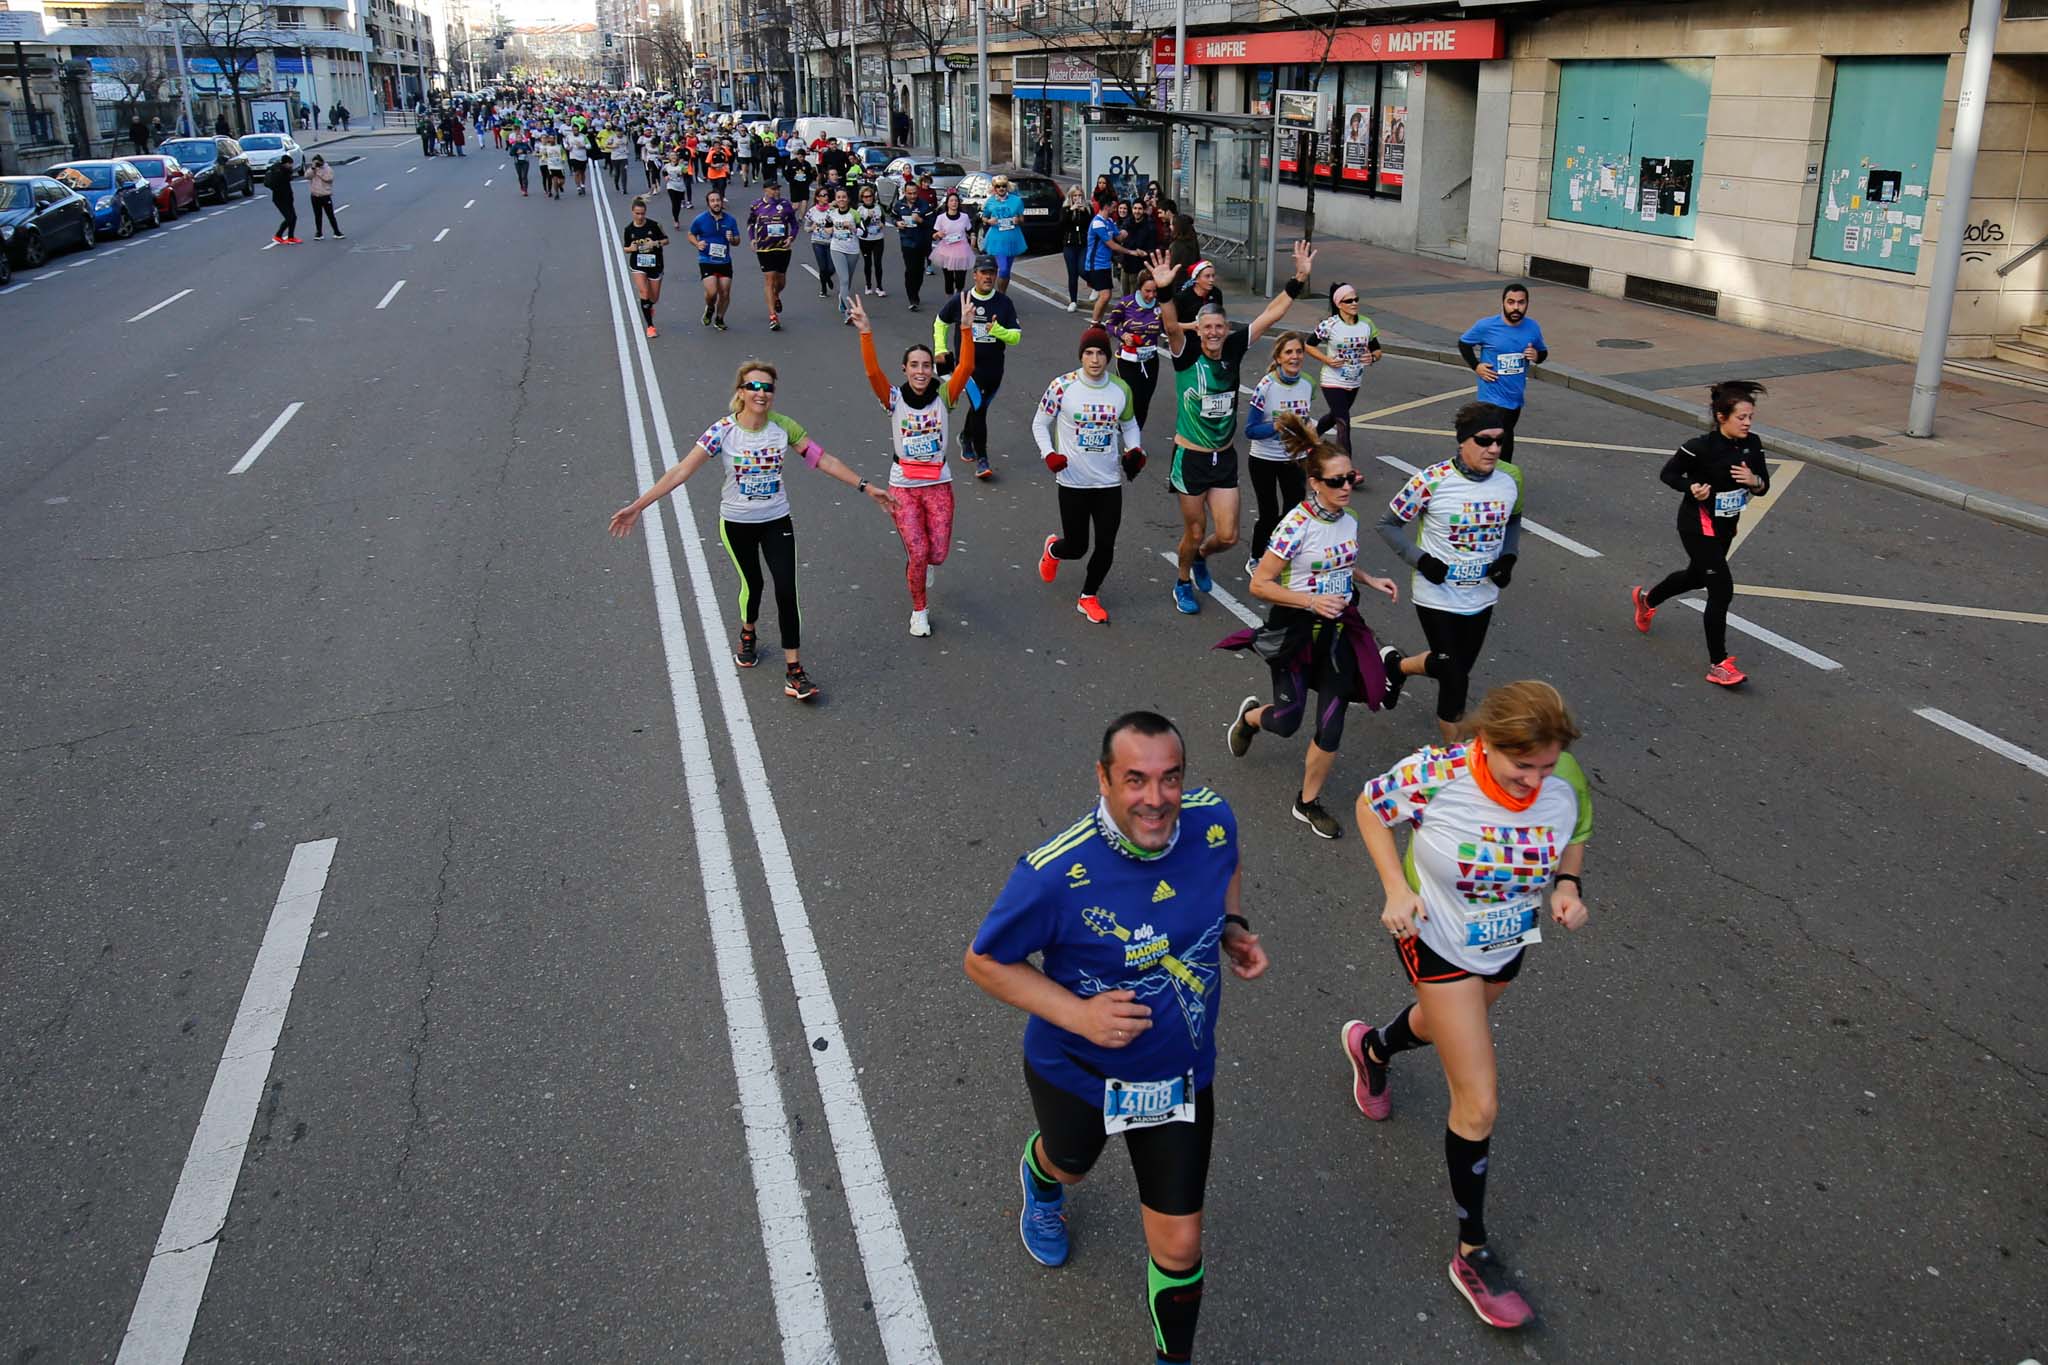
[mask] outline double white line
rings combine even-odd
[[[785,1363],[821,1365],[838,1360],[792,1143],[793,1130],[777,1070],[715,773],[660,503],[642,519],[732,1059],[738,1085],[745,1139]],[[794,869],[746,702],[734,669],[724,664],[728,637],[701,542],[690,519],[686,489],[674,493],[682,545],[711,670],[802,1024],[863,1266],[875,1324],[890,1365],[936,1365],[940,1358],[852,1060]],[[591,196],[604,266],[638,489],[643,493],[656,482],[633,360],[636,353],[664,469],[678,462],[670,423],[645,337],[627,325],[633,298],[616,246],[619,230],[604,194]]]

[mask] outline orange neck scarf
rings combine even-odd
[[[1491,773],[1483,740],[1476,734],[1470,743],[1468,765],[1476,783],[1484,795],[1497,804],[1510,811],[1521,812],[1530,808],[1540,794],[1541,783],[1525,798],[1516,798],[1501,786]]]

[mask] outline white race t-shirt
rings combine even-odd
[[[884,405],[890,416],[892,443],[895,459],[891,466],[889,483],[897,487],[918,487],[950,482],[953,476],[946,460],[950,436],[950,413],[945,400],[945,388],[942,380],[930,402],[919,409],[905,402],[900,386],[890,388],[890,401]]]
[[[1346,323],[1340,315],[1333,314],[1318,325],[1314,334],[1319,349],[1337,363],[1322,366],[1321,381],[1322,386],[1355,389],[1359,386],[1370,351],[1369,342],[1378,335],[1375,325],[1362,314],[1356,323]]]
[[[1352,577],[1358,554],[1358,525],[1350,513],[1342,513],[1333,521],[1325,520],[1303,502],[1284,515],[1270,537],[1266,553],[1286,560],[1279,576],[1279,585],[1289,590],[1319,595],[1335,595],[1348,598],[1352,591]]]
[[[778,413],[772,413],[760,431],[748,431],[731,415],[717,420],[696,441],[724,468],[725,478],[720,497],[720,515],[723,520],[744,523],[770,522],[791,513],[784,483],[786,459],[792,451],[801,450],[808,436],[801,425]]]
[[[1091,382],[1079,368],[1054,379],[1044,393],[1032,424],[1041,455],[1054,451],[1067,457],[1068,466],[1056,474],[1057,485],[1072,488],[1117,487],[1124,481],[1119,460],[1126,450],[1139,446],[1141,437],[1128,384],[1112,372],[1106,372],[1101,382]]]
[[[1253,404],[1263,409],[1269,419],[1279,412],[1292,412],[1305,421],[1310,420],[1314,390],[1304,375],[1298,375],[1291,382],[1276,370],[1266,373],[1254,390]],[[1292,457],[1277,436],[1251,438],[1247,444],[1251,458],[1279,461],[1291,461]]]
[[[1464,615],[1474,615],[1495,604],[1501,591],[1485,574],[1502,553],[1509,521],[1520,510],[1520,480],[1499,464],[1485,480],[1473,481],[1447,460],[1420,471],[1391,499],[1390,510],[1404,523],[1421,519],[1420,549],[1448,566],[1444,583],[1435,585],[1416,571],[1412,575],[1411,600],[1418,606]]]

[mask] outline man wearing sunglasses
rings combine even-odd
[[[1469,689],[1469,675],[1483,647],[1493,607],[1510,581],[1517,558],[1521,527],[1521,473],[1502,453],[1509,415],[1491,404],[1471,403],[1456,412],[1457,453],[1417,473],[1396,495],[1376,526],[1383,540],[1415,569],[1410,593],[1430,649],[1399,661],[1402,675],[1436,678],[1439,687],[1437,713],[1445,743],[1455,743]]]
[[[1517,280],[1504,287],[1500,314],[1478,320],[1459,338],[1459,351],[1478,378],[1476,401],[1499,408],[1504,415],[1499,460],[1513,461],[1514,431],[1525,402],[1528,367],[1547,361],[1548,351],[1539,325],[1528,317],[1529,293],[1527,286]]]

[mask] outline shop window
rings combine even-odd
[[[1320,89],[1337,116],[1337,146],[1333,148],[1328,130],[1314,137],[1314,175],[1319,189],[1360,192],[1382,197],[1399,198],[1404,180],[1408,82],[1411,69],[1405,64],[1336,64],[1325,69],[1318,83],[1313,65],[1249,68],[1244,83],[1245,113],[1271,115],[1275,90]],[[1280,166],[1283,176],[1300,183],[1299,144],[1295,136],[1282,136]]]
[[[1703,157],[1712,64],[1710,60],[1564,62],[1561,70],[1549,209],[1551,219],[1677,238],[1692,239],[1697,212],[1697,169]]]
[[[1844,59],[1837,62],[1827,145],[1822,164],[1811,254],[1813,258],[1911,275],[1917,271],[1938,122],[1942,110],[1947,57],[1884,59]]]

